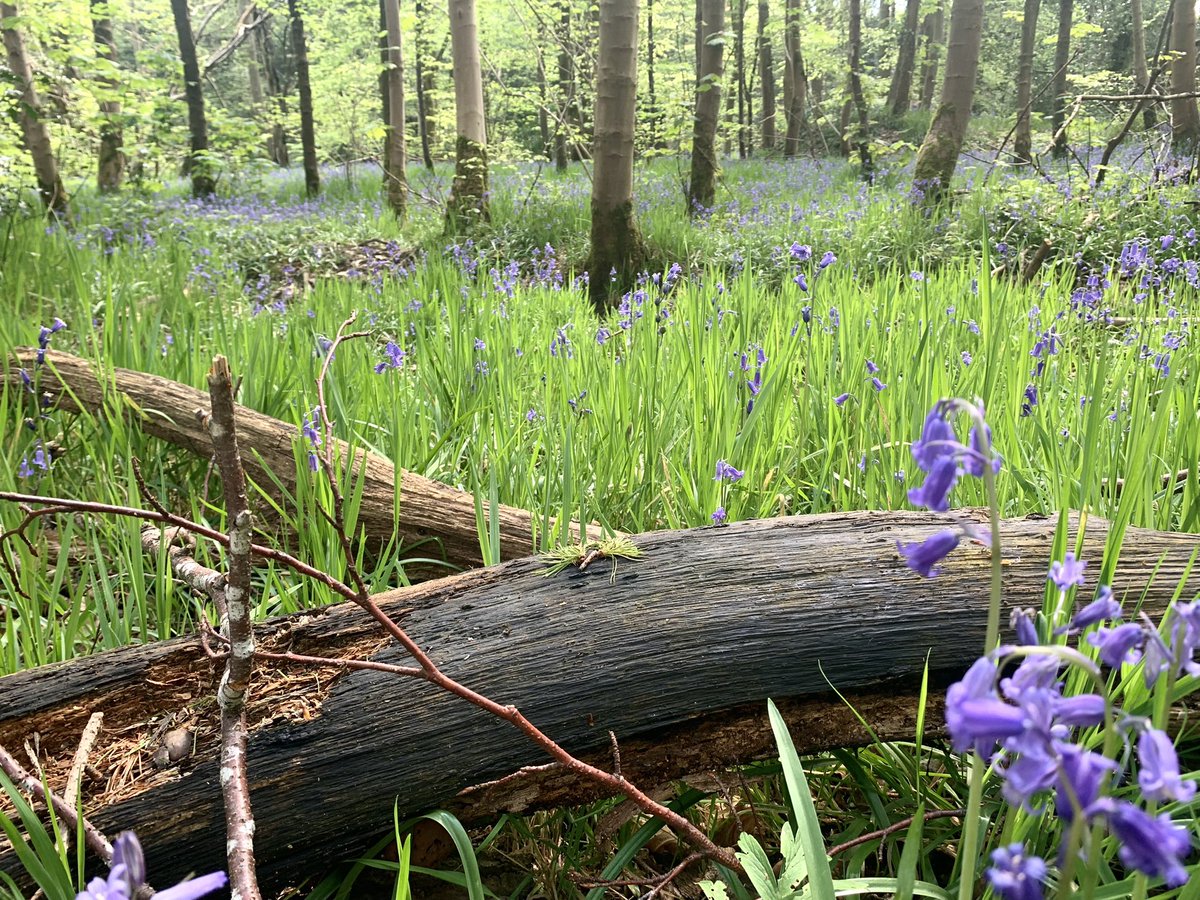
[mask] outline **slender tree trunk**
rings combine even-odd
[[[612,271],[616,272],[615,284],[619,289],[641,265],[644,253],[633,207],[633,172],[637,79],[638,0],[600,0],[593,155],[593,175],[591,209],[591,253],[589,263],[589,288],[592,301],[599,311],[607,307],[613,296]]]
[[[100,126],[100,143],[98,163],[98,188],[101,193],[116,193],[120,188],[125,174],[125,157],[123,151],[123,129],[120,121],[121,105],[117,95],[119,84],[116,75],[117,63],[116,50],[107,3],[103,0],[92,0],[90,5],[92,18],[93,35],[98,59],[105,61],[113,70],[112,74],[102,75],[99,79],[102,98],[98,104],[102,119]]]
[[[921,109],[930,110],[936,93],[939,63],[944,35],[944,0],[939,0],[935,11],[926,16],[924,29],[926,36],[925,52],[923,61],[920,100]]]
[[[1136,93],[1144,93],[1149,82],[1149,73],[1147,65],[1147,58],[1142,0],[1130,0],[1131,18],[1132,66]],[[1146,129],[1154,128],[1157,122],[1156,104],[1146,103],[1143,113],[1143,122]]]
[[[881,24],[887,26],[894,18],[894,7],[890,0],[881,0],[879,7],[879,19]]]
[[[447,211],[447,232],[459,233],[488,218],[488,163],[482,74],[478,38],[475,0],[449,0],[450,27],[456,106],[456,170]]]
[[[776,144],[776,114],[777,104],[775,75],[771,39],[767,31],[770,5],[769,0],[758,0],[758,30],[759,62],[762,96],[761,121],[761,145],[764,151],[773,151]]]
[[[807,99],[807,75],[800,42],[800,0],[786,0],[785,15],[785,64],[784,99],[786,130],[784,150],[786,156],[791,157],[799,153],[801,137],[805,122]]]
[[[431,151],[433,136],[433,102],[432,98],[433,84],[433,72],[426,67],[428,48],[426,40],[427,10],[424,0],[417,0],[415,7],[416,22],[415,35],[415,77],[418,107],[418,123],[423,162],[427,170],[433,171],[434,166]]]
[[[965,136],[970,116],[980,55],[984,5],[983,0],[953,0],[945,72],[940,102],[929,131],[918,153],[914,173],[914,182],[934,196],[948,188]]]
[[[661,148],[659,101],[656,86],[656,55],[654,5],[655,0],[646,0],[647,18],[647,98],[648,102],[647,118],[649,134],[649,147],[656,150]]]
[[[1033,67],[1034,55],[1036,47],[1037,23],[1041,0],[1024,0],[1024,6],[1021,39],[1018,62],[1017,85],[1017,118],[1014,136],[1014,154],[1019,162],[1027,164],[1032,163],[1032,144],[1031,119]]]
[[[549,95],[548,80],[544,49],[547,43],[547,33],[544,23],[539,19],[536,53],[537,77],[539,97],[538,116],[538,122],[542,148],[542,152],[547,158],[551,158],[554,152],[553,139],[550,128],[549,119]]]
[[[277,165],[287,169],[290,164],[286,132],[284,125],[288,115],[287,99],[279,80],[273,57],[273,43],[270,37],[271,33],[267,25],[255,30],[254,39],[258,44],[263,65],[263,71],[267,96],[271,98],[273,107],[272,114],[273,119],[272,134],[269,144],[270,155]]]
[[[0,23],[9,66],[20,92],[18,112],[24,143],[31,158],[40,194],[48,213],[64,220],[69,220],[70,212],[68,197],[63,186],[36,88],[31,63],[26,48],[22,31],[16,25],[5,22],[18,16],[16,6],[0,1]]]
[[[716,133],[721,107],[721,85],[723,74],[723,54],[724,46],[721,35],[724,30],[724,0],[704,0],[701,41],[702,53],[700,70],[702,74],[696,85],[696,93],[688,209],[691,215],[710,209],[714,205],[716,180],[719,168],[716,152]]]
[[[215,182],[211,172],[211,164],[208,158],[208,145],[207,124],[201,80],[193,34],[191,28],[188,0],[171,0],[171,4],[183,68],[190,135],[190,154],[186,166],[191,178],[193,196],[199,198],[211,196],[215,191]]]
[[[305,31],[297,0],[288,0],[288,8],[292,31],[293,50],[295,58],[301,127],[301,139],[306,190],[308,197],[318,196],[320,189],[320,180],[316,149],[313,106]]]
[[[403,220],[406,214],[407,202],[406,158],[406,125],[400,4],[399,0],[384,0],[388,54],[388,67],[385,72],[386,78],[388,115],[384,151],[384,178],[387,203],[397,218]]]
[[[849,55],[848,63],[850,96],[856,115],[855,124],[849,130],[848,143],[858,155],[861,167],[861,175],[865,180],[870,181],[873,173],[873,162],[870,151],[869,115],[861,78],[861,33],[862,25],[861,0],[849,0],[849,33],[848,37]]]
[[[1059,17],[1055,56],[1054,95],[1054,108],[1052,118],[1052,130],[1054,135],[1053,156],[1060,159],[1066,155],[1068,148],[1068,137],[1065,123],[1068,101],[1068,70],[1070,59],[1070,43],[1073,18],[1074,0],[1059,0]]]
[[[916,59],[917,35],[920,24],[920,0],[907,0],[906,10],[898,47],[897,63],[890,86],[887,102],[893,116],[900,116],[908,112]]]
[[[566,172],[568,165],[568,144],[569,134],[575,127],[574,108],[575,75],[571,36],[571,11],[570,0],[560,0],[560,47],[557,64],[561,112],[556,126],[555,143],[555,159],[556,167],[559,172]]]
[[[381,105],[381,117],[385,128],[390,127],[389,78],[388,73],[390,65],[388,18],[387,10],[388,0],[378,0],[379,31],[378,38],[379,62],[378,87]]]
[[[735,33],[735,70],[737,117],[737,140],[739,159],[746,159],[748,155],[746,128],[745,30],[745,22],[746,0],[733,0],[735,7],[734,29]]]
[[[694,0],[694,33],[695,37],[694,60],[695,82],[699,82],[702,76],[703,35],[704,31],[703,20],[704,0]]]
[[[1194,0],[1174,0],[1170,47],[1175,55],[1170,68],[1170,92],[1175,95],[1195,93],[1197,56],[1196,43],[1196,10]],[[1195,97],[1184,97],[1171,101],[1172,143],[1175,149],[1182,152],[1189,152],[1195,149],[1200,139],[1200,114]]]

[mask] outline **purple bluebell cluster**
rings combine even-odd
[[[36,357],[36,361],[38,365],[44,364],[46,351],[48,350],[50,344],[50,340],[53,335],[66,328],[67,324],[60,318],[56,317],[50,326],[44,325],[40,327],[38,338],[38,349]]]
[[[308,461],[310,470],[316,472],[319,467],[319,460],[316,452],[322,445],[322,439],[320,423],[320,408],[314,408],[311,412],[304,415],[301,431],[303,438],[307,439],[309,443]]]
[[[1143,808],[1142,804],[1189,803],[1196,795],[1196,782],[1182,778],[1178,758],[1170,736],[1141,719],[1109,709],[1109,701],[1101,693],[1064,694],[1063,663],[1094,671],[1094,664],[1082,653],[1056,643],[1042,644],[1028,612],[1015,610],[1013,618],[1020,645],[1003,646],[976,661],[963,679],[947,691],[946,720],[955,751],[971,750],[990,760],[1002,778],[1005,801],[1036,812],[1038,799],[1049,793],[1058,817],[1069,824],[1078,816],[1090,823],[1104,824],[1120,843],[1119,856],[1125,866],[1178,887],[1189,878],[1182,862],[1192,850],[1188,829],[1173,822],[1170,815]],[[1116,640],[1121,652],[1112,656],[1104,650],[1125,628],[1136,628],[1147,642],[1158,631],[1147,624],[1105,626],[1105,622],[1120,623],[1121,609],[1107,586],[1053,636],[1076,635],[1091,628],[1087,643],[1097,647],[1101,662],[1115,669],[1132,660],[1126,639]],[[1017,844],[995,853],[989,879],[1001,898],[1040,897],[1031,884],[1044,878],[1045,870]],[[1079,730],[1101,726],[1118,729],[1126,746],[1136,737],[1138,772],[1133,798],[1114,796],[1122,781],[1123,767],[1081,738]],[[1168,614],[1165,629],[1173,645],[1163,647],[1162,663],[1174,660],[1181,671],[1192,671],[1200,628],[1188,639],[1196,604],[1180,604]],[[1078,585],[1084,565],[1072,557],[1056,564],[1048,578],[1062,592]],[[1146,654],[1147,672],[1159,678],[1166,666],[1153,665]],[[1004,662],[1016,659],[1021,662],[1005,674]],[[1078,850],[1064,845],[1063,855]]]
[[[94,878],[87,884],[86,889],[77,895],[76,900],[132,900],[146,884],[146,868],[142,849],[136,835],[129,830],[120,834],[113,844],[113,856],[107,878]],[[228,879],[224,872],[216,872],[183,882],[176,886],[155,892],[154,896],[160,900],[194,900],[208,895],[226,886]]]

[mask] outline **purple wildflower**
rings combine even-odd
[[[128,831],[122,833],[114,843],[112,860],[108,879],[93,878],[75,900],[132,900],[145,884],[146,874],[143,852],[135,835]],[[155,896],[164,900],[193,900],[207,895],[225,886],[228,879],[224,872],[215,872],[157,892]]]
[[[718,481],[728,480],[729,482],[734,483],[740,480],[744,477],[744,471],[738,470],[728,463],[723,458],[716,463],[716,473],[713,480]]]
[[[953,456],[943,456],[935,465],[922,486],[908,490],[908,498],[911,503],[918,506],[926,506],[932,511],[943,512],[949,509],[948,495],[958,479],[958,465]]]
[[[1043,896],[1042,882],[1047,873],[1047,866],[1041,858],[1026,854],[1024,846],[1017,842],[994,851],[991,855],[992,866],[986,871],[989,883],[997,895],[1004,900],[1042,900]]]
[[[1161,730],[1151,728],[1143,732],[1138,743],[1138,755],[1140,763],[1138,782],[1144,797],[1148,800],[1163,802],[1174,800],[1183,803],[1190,802],[1197,792],[1197,786],[1193,780],[1184,781],[1180,776],[1179,761],[1173,744],[1169,736]]]
[[[841,394],[834,398],[834,404],[840,407],[844,405],[846,401],[850,398],[851,394],[847,392]]]
[[[1063,561],[1056,561],[1051,564],[1048,576],[1048,580],[1052,581],[1060,591],[1068,591],[1071,587],[1083,584],[1083,572],[1087,565],[1087,561],[1077,560],[1073,552],[1068,550]]]
[[[1154,817],[1127,801],[1109,801],[1104,809],[1110,830],[1120,840],[1119,857],[1125,865],[1152,877],[1162,877],[1170,887],[1178,887],[1188,882],[1188,874],[1181,861],[1192,851],[1188,830],[1175,824],[1167,813]]]
[[[897,543],[897,549],[905,559],[906,565],[924,577],[932,577],[938,573],[936,567],[958,546],[960,534],[957,530],[947,529],[933,535],[922,542],[905,544]]]
[[[711,516],[712,521],[716,525],[721,525],[726,521],[727,515],[725,508],[722,506],[718,506]]]

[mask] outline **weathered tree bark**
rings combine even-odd
[[[944,79],[940,101],[929,131],[917,155],[913,181],[934,197],[948,188],[965,137],[973,102],[982,33],[984,2],[980,0],[953,0]]]
[[[10,71],[18,83],[20,92],[19,117],[23,139],[34,169],[40,195],[48,213],[68,221],[70,213],[68,196],[63,186],[36,88],[31,64],[21,30],[14,23],[6,21],[18,17],[16,6],[0,1],[0,23]]]
[[[786,130],[784,150],[786,156],[791,157],[799,153],[801,137],[805,124],[807,97],[807,76],[800,41],[800,0],[786,0],[784,41],[785,53],[784,101]]]
[[[887,103],[891,113],[896,117],[908,113],[916,60],[917,36],[920,25],[920,0],[907,0],[905,15],[898,46],[897,62],[890,85]]]
[[[98,61],[112,69],[111,73],[102,74],[98,79],[101,97],[98,104],[102,119],[100,126],[100,144],[98,157],[97,182],[99,192],[103,194],[114,193],[120,190],[125,174],[125,156],[123,152],[123,128],[120,120],[121,104],[117,94],[119,82],[116,76],[117,64],[116,48],[106,0],[93,0],[90,4],[94,44]]]
[[[719,164],[716,153],[716,135],[721,106],[721,86],[723,75],[723,62],[724,0],[702,0],[701,77],[697,80],[688,203],[689,216],[709,209],[714,205],[716,177],[719,171]]]
[[[555,143],[555,159],[556,169],[560,172],[566,172],[568,164],[568,140],[571,133],[578,125],[577,107],[575,100],[575,70],[572,49],[571,7],[570,0],[560,0],[559,52],[557,62],[558,83],[561,108],[560,116],[556,124]]]
[[[406,125],[400,9],[399,0],[383,0],[386,23],[386,31],[388,46],[388,67],[385,73],[387,88],[387,131],[385,139],[383,175],[388,205],[398,219],[403,220],[407,209],[406,148],[405,129]]]
[[[1145,37],[1145,31],[1142,0],[1130,0],[1131,18],[1132,68],[1135,85],[1135,93],[1145,93],[1149,84],[1149,75]],[[1156,105],[1147,103],[1143,112],[1143,124],[1146,129],[1154,128],[1157,122]]]
[[[935,580],[920,579],[904,566],[894,543],[919,540],[946,526],[945,515],[869,512],[780,519],[638,536],[642,557],[544,577],[542,562],[526,559],[383,595],[380,600],[447,674],[490,696],[513,704],[568,749],[606,759],[611,729],[621,743],[623,773],[645,786],[774,753],[765,725],[764,699],[784,700],[801,753],[870,742],[866,729],[830,693],[830,685],[846,693],[882,740],[912,740],[920,677],[928,659],[932,685],[928,735],[941,734],[940,687],[960,676],[981,652],[986,620],[990,553],[975,544],[958,549]],[[391,829],[394,801],[402,818],[448,802],[468,821],[590,799],[596,790],[560,770],[532,772],[456,796],[463,789],[545,761],[520,733],[426,684],[375,671],[298,673],[262,660],[248,709],[250,774],[259,872],[264,889],[362,850],[377,832]],[[217,867],[224,853],[217,779],[215,712],[210,702],[216,671],[192,638],[101,654],[0,679],[0,743],[17,747],[34,732],[52,788],[64,775],[90,712],[104,711],[106,727],[89,761],[108,777],[102,793],[84,797],[85,811],[103,829],[137,828],[154,877],[167,885],[191,871]],[[404,664],[404,657],[358,609],[342,604],[257,628],[261,649]],[[1118,598],[1144,598],[1142,609],[1153,618],[1164,612],[1194,553],[1197,536],[1128,529],[1113,587]],[[1005,607],[1041,607],[1056,521],[1040,517],[1003,522]],[[147,762],[161,739],[161,721],[192,730],[197,749],[179,769],[152,770]],[[1100,566],[1108,523],[1089,517],[1081,555]],[[1191,570],[1184,595],[1200,590],[1200,573]],[[8,853],[0,865],[13,872],[16,862]],[[296,826],[319,818],[321,829]]]
[[[475,500],[471,495],[410,472],[397,472],[388,459],[359,450],[354,454],[355,466],[365,467],[363,497],[358,524],[374,553],[380,551],[393,537],[419,558],[434,558],[442,554],[451,567],[477,567],[483,564],[477,531]],[[205,393],[165,378],[119,368],[101,381],[91,363],[69,354],[49,351],[39,387],[61,408],[106,415],[129,415],[144,432],[207,459],[213,454],[212,440],[195,419],[194,410],[208,407]],[[289,493],[294,493],[296,478],[294,448],[299,435],[295,426],[238,406],[239,444],[246,449],[248,474],[260,488],[288,506],[266,473],[270,471]],[[502,559],[513,559],[534,551],[535,520],[529,513],[502,505],[498,511]],[[23,390],[19,369],[34,370],[36,350],[19,348],[9,353],[6,383],[12,389]],[[446,567],[410,566],[405,571],[414,579],[445,575]],[[341,458],[350,461],[350,446],[341,442]],[[399,482],[400,502],[397,507],[394,488]],[[569,528],[572,540],[579,530],[573,523]]]
[[[301,140],[306,192],[309,197],[316,197],[320,191],[320,180],[315,139],[314,115],[307,47],[304,25],[297,0],[287,0],[292,32],[293,51],[295,60],[301,129]]]
[[[191,179],[193,197],[204,198],[215,194],[215,180],[212,173],[212,164],[209,158],[207,124],[201,79],[194,38],[192,33],[188,0],[170,0],[183,69],[185,93],[190,135],[190,152],[186,166]]]
[[[633,167],[637,77],[638,0],[600,0],[593,152],[593,176],[591,206],[591,248],[588,266],[590,298],[598,310],[604,310],[614,298],[614,286],[620,288],[636,271],[645,256],[641,236],[636,223],[633,204]]]
[[[869,182],[873,174],[873,162],[870,151],[869,116],[862,83],[861,70],[861,31],[862,25],[861,0],[849,0],[848,7],[849,22],[848,49],[848,64],[849,94],[855,113],[855,123],[849,130],[848,134],[844,132],[844,140],[859,156],[861,177]]]
[[[425,57],[428,51],[425,35],[427,22],[427,14],[424,0],[417,0],[415,7],[415,37],[414,41],[415,75],[418,109],[418,122],[423,162],[427,170],[433,171],[434,166],[431,152],[432,134],[432,72],[427,70]]]
[[[919,104],[922,109],[930,110],[936,93],[939,63],[944,35],[944,0],[938,0],[935,10],[925,17],[923,29],[926,39],[922,66],[921,85]]]
[[[770,4],[767,0],[758,0],[758,45],[762,100],[760,113],[761,129],[761,146],[764,151],[771,151],[775,149],[776,141],[776,112],[777,108],[776,87],[771,37],[767,32]]]
[[[1017,118],[1014,136],[1014,154],[1018,162],[1029,164],[1032,160],[1032,135],[1031,131],[1033,66],[1034,54],[1036,48],[1037,22],[1041,0],[1024,0],[1021,40],[1019,51],[1017,81]]]
[[[1174,55],[1170,69],[1170,92],[1177,97],[1171,101],[1172,143],[1175,150],[1181,152],[1189,152],[1195,149],[1200,141],[1200,109],[1194,96],[1177,96],[1195,93],[1197,56],[1196,39],[1196,8],[1193,0],[1174,0],[1172,9],[1173,13],[1170,35],[1170,48]]]
[[[446,228],[447,234],[458,234],[489,220],[488,203],[488,161],[482,74],[478,38],[475,0],[449,0],[450,27],[456,107],[456,169],[447,209]]]
[[[284,126],[288,114],[286,97],[281,87],[273,56],[273,45],[269,24],[254,30],[253,39],[257,44],[262,62],[266,93],[273,107],[272,114],[273,118],[271,138],[268,144],[269,152],[276,165],[287,168],[289,164],[289,157],[286,132]]]
[[[1069,99],[1067,94],[1071,31],[1073,20],[1074,0],[1059,0],[1059,16],[1055,55],[1054,94],[1054,107],[1052,117],[1052,130],[1054,135],[1053,154],[1055,158],[1066,157],[1069,141],[1065,124]]]

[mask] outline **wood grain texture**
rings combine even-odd
[[[395,509],[396,467],[386,458],[360,450],[354,456],[357,465],[365,465],[364,488],[358,525],[377,548],[386,545],[395,531],[401,543],[419,558],[442,557],[455,568],[471,568],[483,565],[477,530],[475,502],[471,494],[404,470],[399,473],[400,505]],[[209,459],[213,445],[206,429],[196,419],[195,410],[209,408],[206,393],[166,378],[120,368],[106,370],[101,380],[91,362],[63,352],[47,351],[39,388],[62,408],[96,414],[114,412],[114,400],[119,398],[119,414],[130,416],[145,433]],[[286,503],[265,473],[269,469],[289,491],[294,491],[296,474],[294,447],[298,435],[295,426],[237,405],[238,438],[248,476],[286,508]],[[508,560],[533,553],[534,519],[528,512],[502,505],[498,511],[501,557]],[[37,350],[20,347],[9,354],[5,383],[17,390],[24,390],[19,371],[34,372]],[[445,567],[412,565],[407,570],[412,580],[445,575]],[[341,459],[350,460],[350,445],[339,440]]]
[[[762,705],[768,696],[784,701],[801,752],[864,743],[867,735],[830,694],[831,685],[850,696],[885,740],[912,737],[916,682],[928,656],[936,685],[962,674],[981,648],[985,628],[988,552],[978,545],[962,545],[935,580],[920,579],[906,568],[894,545],[923,538],[946,525],[947,517],[918,513],[857,513],[781,519],[639,536],[640,560],[598,561],[588,569],[544,578],[542,563],[528,558],[381,596],[446,673],[502,702],[512,702],[567,748],[605,760],[610,728],[622,742],[624,772],[656,782],[772,753]],[[585,799],[590,793],[559,772],[536,772],[454,798],[463,789],[545,761],[517,732],[427,685],[375,672],[308,672],[315,700],[308,719],[260,708],[249,749],[260,875],[269,891],[363,847],[372,835],[390,827],[393,800],[404,816],[453,801],[467,819]],[[0,741],[12,744],[37,730],[48,753],[70,752],[91,710],[105,711],[107,737],[212,688],[211,666],[190,640],[177,640],[0,678]],[[154,876],[162,883],[221,864],[223,852],[214,740],[201,744],[185,775],[153,773],[141,794],[88,811],[106,829],[137,826]],[[1129,529],[1114,589],[1155,617],[1165,609],[1197,546],[1198,537]],[[1019,518],[1002,526],[1006,605],[1041,605],[1055,520]],[[359,610],[337,607],[261,626],[261,644],[286,640],[298,651],[335,655],[374,637]],[[1107,524],[1092,518],[1081,555],[1099,570]],[[388,646],[372,657],[385,662],[405,662]],[[1184,599],[1200,591],[1200,573],[1193,573]],[[940,724],[939,698],[930,713],[931,728]]]

